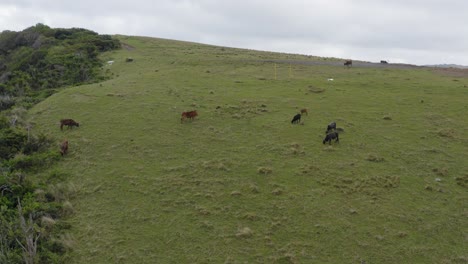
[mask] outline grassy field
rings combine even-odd
[[[235,49],[158,39],[118,36],[127,45],[121,50],[105,54],[104,59],[115,61],[102,69],[114,77],[102,83],[64,89],[33,108],[29,113],[36,124],[35,130],[50,135],[59,142],[66,138],[70,141],[69,155],[43,175],[58,174],[66,180],[61,188],[68,188],[73,215],[67,220],[72,226],[71,233],[57,238],[72,249],[69,263],[390,263],[468,263],[468,168],[468,117],[468,77],[444,75],[427,68],[357,67],[347,68],[333,64],[333,59]],[[322,145],[326,127],[333,120],[343,130],[339,143]],[[74,118],[81,127],[60,131],[58,122],[61,118]],[[308,108],[310,114],[302,118],[302,124],[292,125],[289,121],[302,108]],[[195,121],[180,122],[180,113],[196,109],[199,114]],[[130,56],[134,62],[125,62]]]

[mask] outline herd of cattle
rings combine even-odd
[[[336,126],[336,122],[331,122],[327,127],[326,133],[325,131],[326,136],[323,141],[323,145],[324,144],[328,141],[330,145],[333,139],[335,139],[335,142],[339,142],[339,137],[338,132]],[[293,118],[291,122],[291,124],[299,124],[302,116],[302,114],[304,114],[308,115],[308,113],[307,109],[303,109],[302,108],[301,113],[296,114]]]
[[[338,132],[336,126],[336,122],[331,122],[327,127],[326,133],[326,137],[324,138],[323,143],[324,145],[327,141],[330,145],[333,139],[335,139],[335,142],[339,142],[339,137]],[[198,112],[195,110],[192,111],[182,112],[181,117],[181,123],[188,119],[193,120],[197,115],[198,117]],[[300,113],[296,114],[293,118],[291,122],[293,124],[299,124],[301,119],[302,115],[308,115],[308,109],[304,108],[300,110]]]
[[[326,136],[323,141],[324,145],[327,141],[330,145],[333,139],[335,139],[335,142],[339,142],[339,137],[335,122],[331,122],[327,127]],[[60,119],[60,128],[63,132],[63,127],[66,126],[69,128],[73,128],[74,126],[79,127],[79,123],[71,119]],[[192,111],[182,112],[181,117],[181,123],[188,119],[193,120],[198,116],[198,112],[195,110]],[[308,115],[308,110],[305,108],[300,110],[300,113],[296,114],[293,118],[291,122],[293,124],[299,124],[301,119],[302,115]],[[68,140],[64,140],[60,146],[60,154],[63,156],[68,153],[68,144],[69,146]]]
[[[327,127],[326,136],[323,141],[323,144],[327,143],[327,141],[330,145],[332,140],[335,140],[335,142],[339,142],[339,137],[335,122],[331,122]],[[198,116],[198,112],[195,110],[192,111],[182,112],[181,119],[181,124],[186,120],[192,120]],[[63,130],[63,126],[67,126],[69,128],[73,128],[73,126],[79,127],[79,123],[71,119],[61,119],[60,122],[60,129]],[[299,113],[294,116],[291,122],[293,124],[299,124],[301,119],[301,115],[308,115],[307,109],[301,109]],[[68,141],[66,140],[62,142],[60,148],[60,152],[62,156],[68,153]],[[352,66],[352,60],[346,60],[343,65],[348,67]],[[384,60],[379,62],[383,64],[388,64],[388,62]]]

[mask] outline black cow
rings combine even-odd
[[[292,124],[299,123],[301,118],[301,114],[296,114],[293,118],[291,122]]]
[[[328,124],[326,132],[327,135],[330,131],[335,130],[336,132],[336,122],[331,122],[333,123]]]
[[[388,62],[384,60],[381,60],[380,63],[383,64],[388,64]]]
[[[333,132],[328,134],[327,134],[324,140],[323,139],[323,144],[327,143],[328,141],[331,146],[331,141],[334,139],[336,139],[335,142],[339,142],[339,136],[337,132]]]
[[[347,60],[344,62],[344,66],[350,67],[351,65],[352,67],[352,60]]]

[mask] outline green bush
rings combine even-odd
[[[50,151],[48,152],[40,153],[36,153],[29,155],[20,154],[16,155],[13,159],[10,159],[7,163],[11,170],[33,170],[35,171],[41,168],[48,166],[59,159],[60,155],[58,151]]]
[[[8,128],[0,130],[0,159],[7,160],[13,158],[15,154],[19,153],[27,140],[27,135],[23,132],[17,129]]]
[[[120,42],[108,35],[100,35],[90,30],[78,28],[64,29],[53,29],[41,23],[20,32],[4,31],[0,34],[0,93],[19,97],[31,95],[34,91],[100,81],[104,76],[100,69],[102,63],[98,58],[98,53],[120,48]],[[11,101],[0,102],[0,109],[7,109],[12,106]]]

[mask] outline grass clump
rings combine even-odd
[[[466,175],[460,176],[455,178],[457,184],[463,187],[467,188],[468,186],[468,174],[464,174]]]
[[[259,167],[257,170],[258,173],[264,175],[268,175],[273,173],[273,169],[268,167]]]
[[[236,234],[236,237],[241,238],[249,238],[253,236],[253,231],[248,227],[241,227],[243,228],[239,228]]]
[[[440,129],[437,133],[440,137],[453,138],[455,138],[455,130],[452,128],[447,128],[443,129]]]

